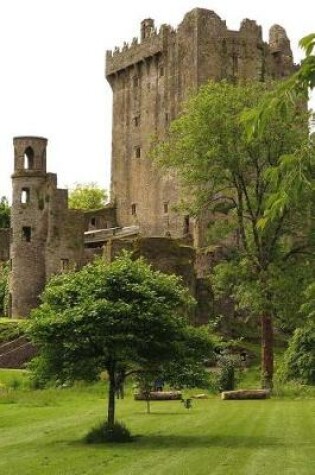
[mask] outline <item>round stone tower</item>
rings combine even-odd
[[[46,195],[46,153],[47,139],[39,137],[17,137],[13,139],[14,149],[14,171],[12,178],[13,194],[11,216],[12,237],[11,250],[11,267],[10,288],[11,312],[12,317],[27,317],[32,309],[38,305],[38,298],[45,285],[45,246],[47,230]]]

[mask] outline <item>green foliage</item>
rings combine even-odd
[[[287,349],[285,353],[282,366],[280,370],[280,376],[283,381],[295,380],[302,384],[311,385],[315,385],[315,325],[314,321],[301,328],[296,329]]]
[[[301,313],[305,315],[311,322],[315,322],[315,282],[311,283],[306,289],[304,293],[304,302],[301,306]]]
[[[299,46],[304,50],[305,58],[302,60],[296,73],[292,74],[289,78],[279,83],[274,91],[267,95],[257,108],[246,112],[242,118],[246,125],[247,135],[252,136],[261,134],[267,125],[272,115],[276,109],[285,115],[292,102],[299,100],[305,101],[308,97],[309,90],[313,89],[315,85],[315,57],[314,53],[315,45],[315,33],[311,33],[300,40]]]
[[[218,364],[220,371],[218,375],[217,385],[219,392],[234,390],[236,383],[236,363],[232,356],[225,355],[220,357]]]
[[[86,436],[85,435],[84,441],[88,444],[113,443],[121,443],[132,442],[133,438],[129,431],[123,423],[116,422],[112,428],[109,427],[107,422],[101,422],[90,430]]]
[[[126,253],[109,265],[99,260],[86,266],[80,271],[55,276],[46,287],[42,297],[42,305],[32,313],[29,333],[34,343],[41,352],[33,367],[38,385],[45,383],[47,379],[53,379],[61,384],[77,380],[89,381],[97,379],[102,371],[106,370],[109,378],[109,392],[108,421],[112,426],[115,407],[115,386],[119,372],[122,367],[128,370],[161,374],[161,370],[171,362],[183,360],[188,335],[192,335],[196,341],[203,342],[201,334],[196,332],[192,334],[186,318],[186,308],[194,302],[188,291],[182,287],[180,279],[173,275],[166,275],[155,271],[141,259],[135,261]],[[200,357],[200,349],[190,349],[189,358]],[[200,348],[208,351],[209,338]]]
[[[75,187],[70,190],[69,195],[69,208],[76,209],[95,210],[104,207],[106,203],[108,197],[107,190],[100,188],[97,184],[92,182],[93,183],[76,184]]]
[[[250,141],[255,137],[262,137],[268,128],[274,114],[279,112],[286,121],[293,103],[306,104],[309,92],[315,85],[315,69],[314,40],[315,36],[313,32],[300,40],[300,47],[305,51],[305,57],[301,62],[297,71],[287,79],[278,84],[275,90],[266,95],[262,101],[256,107],[244,112],[241,119],[244,124],[247,135]],[[314,141],[310,139],[298,153],[288,154],[282,157],[278,167],[270,171],[269,175],[279,186],[270,197],[268,206],[265,211],[265,217],[259,222],[262,228],[276,217],[283,215],[284,210],[300,199],[301,194],[314,196],[315,189],[314,182]]]
[[[312,178],[315,164],[315,148],[308,138],[308,115],[300,104],[293,101],[287,104],[285,114],[278,107],[270,108],[267,122],[259,134],[249,134],[243,116],[245,110],[250,114],[273,93],[266,84],[234,85],[225,82],[217,83],[210,82],[188,101],[182,115],[172,123],[168,136],[155,150],[156,161],[162,166],[175,170],[183,186],[182,206],[203,219],[210,215],[208,238],[210,244],[222,246],[227,261],[217,266],[213,280],[215,289],[223,294],[233,298],[239,310],[261,318],[264,325],[269,327],[272,318],[280,317],[283,323],[285,316],[279,305],[294,287],[294,271],[298,266],[300,284],[290,296],[290,319],[299,308],[303,289],[313,280],[312,261],[315,241],[314,222],[315,197]],[[263,342],[263,373],[270,382],[272,377],[271,332],[261,332],[269,340]],[[304,271],[301,256],[310,255],[308,269]],[[288,286],[283,276],[289,271],[292,277]]]
[[[6,312],[6,306],[8,295],[8,290],[9,268],[9,263],[0,263],[0,316],[5,314]]]
[[[1,317],[0,322],[0,343],[7,342],[15,339],[26,334],[27,328],[27,322],[24,320],[20,320],[2,319]]]
[[[10,209],[7,198],[3,196],[3,197],[0,198],[0,228],[10,228]]]
[[[288,381],[283,381],[283,378],[281,376],[281,371],[279,371],[275,378],[274,384],[273,397],[284,399],[298,399],[298,400],[302,399],[306,400],[309,399],[314,400],[315,394],[315,387],[313,386],[302,384],[298,381],[294,380]]]
[[[173,387],[180,389],[197,387],[202,388],[209,388],[210,385],[209,374],[206,369],[206,362],[213,359],[213,345],[214,341],[209,331],[208,327],[187,327],[184,336],[182,343],[178,348],[179,352],[178,358],[169,362],[164,365],[163,370],[164,379]]]
[[[306,294],[304,290],[315,277],[315,265],[313,256],[305,259],[292,258],[284,261],[280,259],[268,266],[268,278],[265,284],[265,288],[269,296],[269,306],[272,310],[277,328],[290,333],[298,326],[302,325],[307,319],[307,313],[311,313],[311,307],[313,307],[314,297],[309,297],[309,303],[305,303]],[[265,301],[261,292],[261,286],[256,277],[256,273],[249,259],[240,257],[229,261],[223,261],[216,265],[211,276],[211,280],[216,296],[223,298],[234,298],[236,314],[243,316],[244,323],[262,313],[266,309]],[[307,292],[311,293],[312,285]],[[300,312],[301,305],[304,311]]]
[[[181,309],[191,301],[189,294],[181,287],[179,278],[155,272],[142,260],[134,261],[125,256],[108,265],[100,262],[88,265],[79,272],[60,275],[52,279],[44,291],[42,305],[33,313],[30,332],[35,343],[40,348],[42,357],[51,363],[59,379],[64,380],[94,377],[107,367],[111,360],[122,363],[126,360],[146,361],[149,356],[155,361],[168,360],[174,350],[174,345],[179,340],[178,333],[186,325]]]
[[[247,139],[245,127],[241,119],[244,109],[250,109],[258,105],[267,92],[267,86],[261,83],[244,86],[237,86],[224,83],[210,83],[202,88],[187,104],[182,116],[172,123],[169,135],[165,141],[156,147],[155,154],[158,163],[167,168],[175,168],[183,186],[184,194],[182,204],[194,214],[212,215],[208,236],[211,244],[219,244],[230,247],[238,241],[239,247],[256,268],[266,268],[276,255],[282,242],[286,236],[295,237],[302,228],[307,229],[311,226],[312,206],[304,206],[309,194],[309,188],[301,185],[296,191],[295,205],[290,201],[290,213],[284,205],[280,215],[273,211],[274,195],[284,188],[292,187],[292,182],[296,182],[296,176],[287,177],[286,168],[288,163],[301,160],[301,155],[309,156],[309,163],[302,165],[312,170],[315,157],[314,147],[309,146],[307,134],[307,115],[292,103],[284,120],[277,109],[271,116],[262,136]],[[297,243],[300,249],[306,244],[300,232],[299,241],[286,239],[285,253],[290,253]],[[266,214],[272,214],[275,219],[267,225],[264,221]]]

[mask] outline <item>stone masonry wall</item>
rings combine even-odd
[[[185,245],[172,239],[166,238],[140,237],[137,239],[115,239],[108,241],[104,251],[104,258],[110,261],[119,255],[123,250],[127,250],[131,252],[135,258],[143,257],[151,264],[154,269],[168,274],[171,273],[181,276],[184,285],[189,288],[190,292],[197,299],[197,305],[191,313],[190,318],[192,323],[197,324],[207,323],[210,317],[213,313],[213,295],[209,283],[204,279],[200,279],[195,271],[196,251],[192,246]]]
[[[99,229],[105,229],[117,227],[116,213],[116,209],[113,205],[109,204],[104,207],[104,208],[96,210],[88,210],[84,212],[84,225],[85,231],[89,231]]]
[[[141,234],[148,236],[158,236],[169,235],[173,237],[180,237],[188,233],[194,233],[194,223],[186,217],[173,210],[173,205],[178,201],[179,189],[175,177],[163,174],[151,163],[149,153],[153,137],[162,139],[172,119],[180,113],[183,101],[202,84],[211,79],[217,81],[224,79],[234,82],[239,81],[265,80],[269,78],[280,78],[289,74],[293,71],[292,55],[289,41],[283,28],[277,25],[270,29],[270,44],[263,42],[261,27],[254,21],[246,19],[242,23],[239,31],[228,30],[225,22],[213,11],[197,8],[187,14],[176,30],[167,25],[162,25],[157,33],[152,19],[146,19],[141,24],[141,39],[134,38],[131,44],[106,53],[106,76],[113,90],[112,171],[112,196],[116,204],[118,225],[122,226],[139,225]]]
[[[9,260],[10,254],[10,242],[11,230],[9,229],[0,229],[0,262],[3,261],[3,262]]]

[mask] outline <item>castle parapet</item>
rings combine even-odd
[[[167,25],[162,25],[160,28],[158,33],[154,26],[154,20],[150,19],[142,20],[141,27],[140,43],[137,37],[133,39],[131,44],[125,43],[122,48],[116,47],[113,52],[112,50],[106,52],[106,76],[109,76],[134,65],[150,57],[160,54],[162,54],[164,46],[164,42],[167,35],[173,29]]]
[[[241,23],[239,33],[243,36],[250,36],[254,38],[257,38],[257,40],[262,42],[263,41],[262,34],[262,28],[261,26],[257,24],[255,20],[251,20],[246,18]]]

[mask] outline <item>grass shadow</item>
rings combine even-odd
[[[216,447],[235,450],[243,447],[254,449],[287,447],[289,445],[283,443],[279,438],[273,437],[262,437],[238,435],[233,436],[229,435],[171,435],[157,434],[151,435],[133,434],[132,450],[144,450],[155,451],[169,449],[182,449],[207,448]],[[69,445],[81,445],[89,446],[78,440],[68,441]],[[110,446],[123,449],[130,444],[120,444],[111,443]],[[104,444],[90,444],[89,447],[95,448],[103,446]],[[291,444],[295,446],[296,444]]]
[[[234,436],[230,435],[169,435],[155,434],[157,435],[151,435],[137,436],[136,439],[138,447],[142,449],[155,450],[170,448],[194,448],[219,447],[233,449],[237,449],[241,447],[255,448],[272,447],[281,447],[286,445],[279,438],[273,437],[261,437],[238,435]]]

